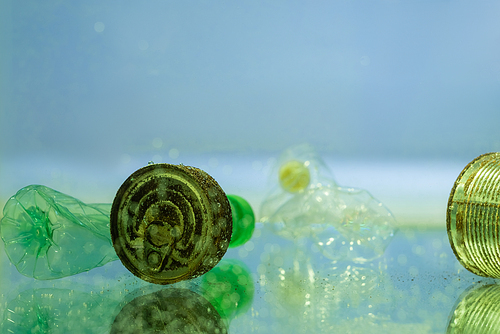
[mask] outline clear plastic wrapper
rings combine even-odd
[[[381,256],[390,242],[396,230],[395,219],[390,211],[366,190],[338,186],[325,164],[310,145],[302,145],[286,150],[278,161],[278,166],[272,176],[274,180],[278,179],[273,190],[264,200],[261,210],[262,221],[270,225],[275,233],[285,238],[294,240],[304,237],[311,238],[324,256],[334,261],[349,260],[359,263],[371,261]]]

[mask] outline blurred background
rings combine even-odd
[[[447,197],[457,176],[469,161],[483,153],[500,150],[499,122],[500,118],[500,3],[495,1],[251,1],[122,1],[118,3],[95,1],[24,1],[0,0],[0,205],[22,187],[34,183],[47,185],[87,202],[111,202],[118,187],[133,171],[150,161],[191,164],[210,172],[228,192],[243,195],[257,208],[266,194],[270,169],[281,151],[294,144],[309,143],[318,149],[340,184],[367,189],[392,210],[400,224],[444,226]]]

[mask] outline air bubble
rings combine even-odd
[[[105,27],[104,23],[102,22],[96,22],[94,25],[94,30],[99,33],[102,33],[104,31]]]

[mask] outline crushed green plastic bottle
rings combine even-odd
[[[72,197],[41,185],[30,185],[20,190],[6,202],[3,212],[3,217],[0,223],[0,233],[5,245],[5,250],[10,260],[21,274],[38,279],[55,279],[77,274],[105,264],[118,259],[112,246],[109,229],[109,220],[110,204],[86,204]]]

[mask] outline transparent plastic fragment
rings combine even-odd
[[[288,172],[285,182],[296,190],[300,184],[302,189],[291,192],[288,186],[284,186],[279,173],[277,185],[263,203],[261,213],[263,222],[269,223],[275,233],[285,238],[293,240],[303,237],[311,238],[325,257],[335,261],[344,260],[351,260],[358,263],[362,263],[373,260],[381,256],[390,242],[396,230],[394,217],[389,210],[366,190],[356,189],[338,186],[322,161],[309,145],[304,145],[287,150],[279,160],[278,165],[300,169],[296,172]],[[307,186],[303,187],[304,174],[303,167],[309,168],[310,181]],[[296,175],[302,179],[294,182],[289,175]]]

